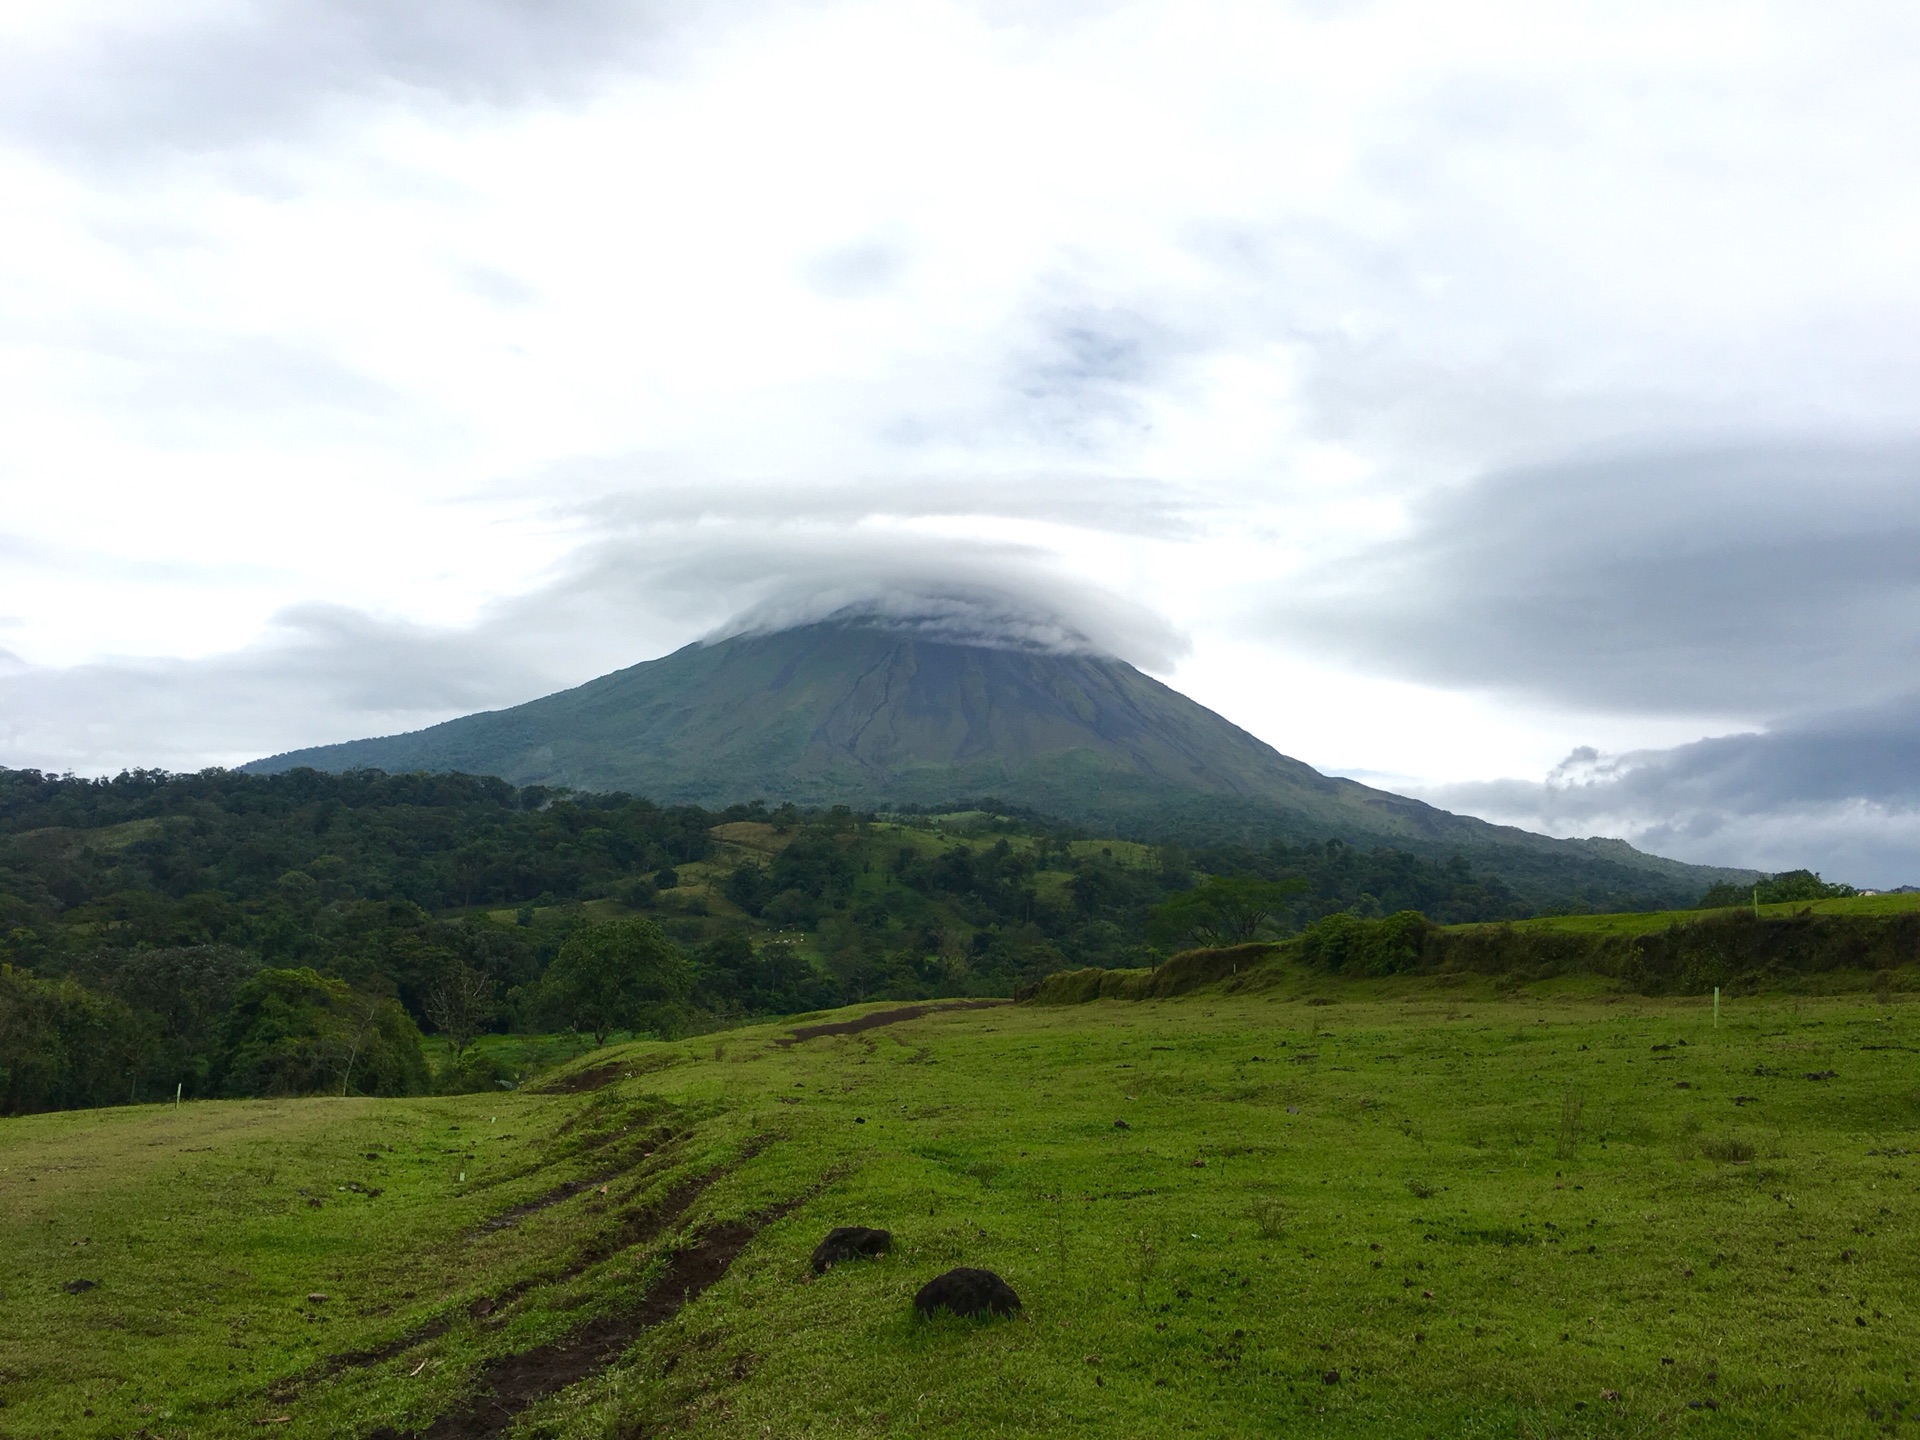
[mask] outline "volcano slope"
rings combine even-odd
[[[0,1127],[0,1224],[8,1238],[0,1321],[5,1436],[877,1436],[1882,1435],[1911,1414],[1920,1208],[1920,1005],[1837,998],[1735,1001],[1714,1027],[1708,1003],[1605,996],[1580,981],[1523,993],[1303,977],[1254,998],[1199,993],[1173,1001],[848,1011],[670,1044],[599,1051],[548,1092],[406,1101],[221,1102],[28,1117]],[[1011,1321],[915,1320],[910,1300],[921,1283],[956,1264],[996,1270],[1025,1302]],[[890,1229],[892,1252],[813,1276],[808,1253],[841,1223]]]
[[[1645,854],[1618,840],[1552,838],[1463,816],[1312,769],[1118,658],[1092,653],[1056,653],[930,638],[874,623],[835,621],[699,644],[510,709],[465,716],[421,731],[290,752],[245,766],[258,774],[295,769],[467,772],[532,785],[643,795],[657,802],[718,806],[761,799],[807,806],[939,806],[986,797],[1130,838],[1189,842],[1260,837],[1398,847],[1442,860],[1459,853],[1542,904],[1578,897],[1600,908],[1689,903],[1715,882],[1750,883],[1753,873],[1696,866]]]

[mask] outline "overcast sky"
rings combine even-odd
[[[1821,870],[1865,885],[1920,881],[1920,9],[1909,3],[1097,3],[648,4],[350,0],[0,5],[0,763],[90,772],[227,763],[529,699],[725,628],[928,587],[993,592],[1112,648],[1310,764],[1557,834],[1613,833],[1683,859]]]

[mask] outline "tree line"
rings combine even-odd
[[[1525,912],[1498,877],[1392,850],[1278,842],[1196,848],[1127,846],[997,804],[962,819],[743,805],[712,811],[619,794],[580,794],[474,776],[140,771],[100,780],[0,769],[0,1108],[11,1111],[201,1095],[402,1092],[511,1082],[473,1041],[491,1032],[675,1033],[755,1016],[787,1014],[873,999],[1004,993],[1056,968],[1147,965],[1181,947],[1292,933],[1331,913],[1379,916],[1414,908],[1440,921],[1512,918]],[[438,1071],[423,1059],[422,1036],[440,1036]]]

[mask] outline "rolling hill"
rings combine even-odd
[[[802,805],[937,806],[985,796],[1094,827],[1152,839],[1283,838],[1391,845],[1426,854],[1462,854],[1536,896],[1616,904],[1691,900],[1714,881],[1748,875],[1648,856],[1615,839],[1559,840],[1450,813],[1412,799],[1320,774],[1116,657],[1086,653],[1055,653],[930,636],[884,622],[848,618],[699,644],[512,708],[462,717],[423,730],[283,753],[244,767],[263,774],[305,766],[321,770],[456,771],[499,776],[517,784],[639,793],[663,803],[718,805],[759,798]]]

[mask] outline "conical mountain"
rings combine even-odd
[[[941,805],[984,796],[1084,824],[1147,837],[1328,839],[1467,855],[1531,891],[1593,897],[1693,896],[1727,872],[1646,856],[1617,841],[1562,841],[1455,815],[1411,799],[1318,773],[1116,657],[979,643],[877,622],[834,620],[696,645],[504,711],[473,714],[416,732],[295,751],[252,763],[256,773],[296,768],[452,771],[494,775],[512,782],[642,794],[660,802],[715,806],[756,799],[811,805]]]

